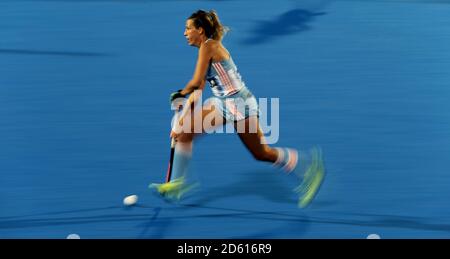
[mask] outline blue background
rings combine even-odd
[[[363,238],[374,232],[385,238],[446,238],[450,236],[449,176],[450,142],[450,87],[450,6],[447,1],[231,1],[82,0],[40,1],[2,0],[0,8],[0,238],[66,238],[71,232],[87,238]],[[169,93],[182,87],[192,76],[197,53],[196,49],[188,46],[183,36],[185,19],[198,8],[217,10],[223,23],[232,29],[223,41],[231,53],[247,85],[257,97],[280,98],[280,139],[277,145],[294,147],[305,150],[314,145],[321,145],[326,159],[327,177],[314,203],[306,209],[298,209],[292,188],[297,184],[295,179],[263,163],[255,161],[235,134],[208,135],[195,143],[192,171],[201,183],[200,189],[178,204],[166,203],[146,188],[149,183],[163,181],[169,156],[169,125],[172,113],[168,106]],[[139,194],[138,206],[127,208],[122,205],[122,199],[129,194]]]

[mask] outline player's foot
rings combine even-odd
[[[306,170],[303,176],[303,179],[301,183],[295,190],[300,195],[298,203],[299,207],[304,208],[308,206],[312,201],[316,195],[324,179],[325,175],[325,168],[322,156],[322,151],[318,148],[314,148],[311,152],[311,164]]]
[[[173,200],[180,200],[187,193],[197,186],[199,184],[193,183],[189,184],[185,182],[184,176],[180,178],[176,179],[166,183],[159,184],[153,183],[149,185],[149,188],[155,189],[160,195],[166,198]]]

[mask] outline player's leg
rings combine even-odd
[[[257,133],[242,132],[238,132],[239,137],[254,157],[256,159],[262,161],[270,162],[277,166],[283,168],[286,172],[291,172],[295,169],[296,176],[299,176],[300,180],[300,184],[295,190],[299,195],[298,205],[303,208],[309,205],[312,201],[320,188],[325,176],[325,169],[320,148],[315,147],[309,152],[302,152],[298,153],[295,149],[276,147],[272,148],[263,141],[264,136],[259,126],[257,116],[251,116],[245,120],[245,129],[249,129],[252,122],[257,129]],[[298,170],[296,168],[298,160],[300,163]]]
[[[288,172],[292,172],[295,168],[297,164],[298,158],[298,154],[295,149],[287,148],[283,148],[277,147],[273,148],[266,144],[264,140],[264,135],[260,127],[259,122],[257,116],[249,116],[245,121],[245,132],[238,132],[239,137],[244,144],[251,153],[255,159],[272,163],[277,166],[282,168]],[[256,129],[256,132],[251,132],[253,131],[249,129]],[[235,127],[238,128],[237,123],[235,123]]]
[[[219,109],[216,109],[215,106],[210,107],[204,106],[195,111],[192,112],[190,117],[186,118],[190,120],[190,124],[187,129],[181,132],[176,139],[175,151],[173,165],[173,179],[176,179],[185,176],[192,156],[194,138],[211,130],[216,127],[223,125],[224,119]]]
[[[172,178],[169,182],[162,184],[153,184],[150,186],[155,188],[162,194],[169,198],[179,199],[188,191],[193,188],[196,184],[190,183],[187,179],[187,174],[192,156],[193,145],[193,141],[195,137],[200,135],[222,125],[225,121],[220,110],[213,105],[210,106],[206,105],[190,113],[190,116],[186,117],[190,124],[177,136],[172,167]]]
[[[220,104],[212,99],[200,108],[193,110],[188,118],[190,122],[187,130],[183,131],[178,135],[177,139],[177,145],[180,143],[189,143],[193,142],[194,138],[199,136],[205,133],[208,133],[218,127],[223,126],[226,121],[224,117],[221,108],[218,106],[222,104]]]

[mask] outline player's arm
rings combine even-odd
[[[191,94],[188,99],[181,114],[180,119],[181,120],[183,119],[190,107],[195,106],[201,94],[201,92],[204,88],[206,83],[205,80],[205,75],[206,75],[210,60],[212,57],[212,53],[211,46],[207,44],[203,44],[205,45],[200,46],[199,53],[197,61],[195,70],[192,78],[181,92],[181,94],[185,95],[187,94]]]
[[[203,90],[205,83],[205,77],[212,55],[211,46],[207,44],[204,44],[200,46],[198,57],[195,70],[192,79],[189,81],[181,92],[182,95],[186,95],[190,94],[195,90]]]
[[[191,107],[195,107],[203,89],[204,89],[206,83],[205,78],[209,64],[209,62],[212,57],[212,52],[211,47],[204,43],[200,48],[195,70],[192,79],[187,83],[185,87],[180,93],[185,96],[185,95],[190,94],[190,95],[183,108],[179,117],[179,123],[176,125],[183,125],[183,120],[188,112],[192,111]]]

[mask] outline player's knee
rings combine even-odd
[[[191,142],[193,139],[193,134],[191,133],[182,133],[178,136],[177,140],[183,142]]]

